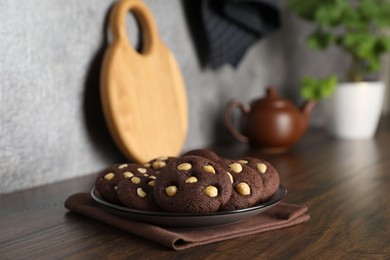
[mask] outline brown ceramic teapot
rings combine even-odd
[[[308,126],[308,122],[312,111],[316,104],[316,101],[305,101],[303,105],[299,108],[295,106],[289,101],[278,96],[276,89],[272,87],[267,89],[266,97],[254,100],[250,105],[244,103],[233,99],[228,105],[225,112],[225,123],[227,128],[234,138],[243,143],[249,143],[253,146],[261,148],[268,152],[282,152],[287,150],[299,140],[306,130]],[[239,132],[234,126],[232,120],[232,113],[234,108],[239,108],[242,113],[241,118],[241,129]]]

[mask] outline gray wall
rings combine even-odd
[[[102,0],[1,0],[0,8],[0,194],[92,173],[101,169],[112,163],[126,160],[119,152],[110,138],[102,117],[99,101],[99,70],[106,39],[104,26],[108,10],[114,1]],[[318,74],[326,73],[332,65],[327,65],[321,60],[324,56],[306,50],[302,45],[305,29],[300,29],[301,23],[285,15],[283,19],[287,19],[286,27],[252,46],[237,70],[227,65],[215,71],[201,68],[186,23],[180,0],[146,0],[154,15],[162,38],[176,56],[187,86],[189,101],[190,122],[188,137],[183,150],[207,146],[212,143],[232,141],[222,124],[222,114],[228,100],[235,97],[248,102],[264,94],[265,87],[271,84],[278,86],[283,93],[299,102],[297,83],[306,70]],[[319,70],[304,63],[307,59],[323,65]]]

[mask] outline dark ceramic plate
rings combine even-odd
[[[91,196],[99,205],[113,213],[133,220],[143,222],[160,226],[181,227],[189,228],[222,225],[237,222],[259,214],[267,210],[278,203],[286,196],[287,192],[286,188],[282,185],[280,185],[279,189],[273,197],[267,202],[248,208],[231,211],[226,211],[204,214],[180,213],[147,211],[137,210],[120,206],[104,201],[95,190],[95,187],[91,192]]]

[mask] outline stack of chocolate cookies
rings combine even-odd
[[[234,160],[222,158],[210,150],[198,149],[186,153],[179,157],[160,157],[143,164],[132,163],[116,164],[109,167],[97,175],[95,188],[102,198],[108,202],[134,209],[148,211],[161,211],[185,213],[209,213],[219,211],[231,211],[251,207],[267,201],[277,192],[280,182],[279,174],[273,166],[267,161],[255,158],[245,158]]]

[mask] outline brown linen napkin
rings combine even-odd
[[[175,250],[181,250],[201,245],[257,233],[273,230],[295,225],[308,221],[311,217],[306,213],[308,209],[306,206],[295,205],[280,203],[260,214],[242,221],[227,225],[203,228],[175,228],[161,227],[145,223],[135,221],[122,217],[116,215],[102,208],[94,202],[89,193],[77,193],[69,197],[65,202],[65,207],[71,211],[105,223],[135,235],[155,242]]]

